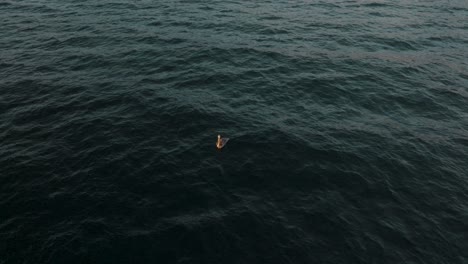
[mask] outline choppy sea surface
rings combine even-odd
[[[0,264],[21,263],[344,263],[468,263],[468,0],[441,1],[372,0],[326,1],[250,1],[60,0],[0,1]],[[217,134],[232,138],[221,151],[215,148]]]

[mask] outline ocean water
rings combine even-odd
[[[376,0],[322,1],[302,0],[252,1],[64,0],[0,1],[0,264],[21,263],[445,263],[468,263],[468,0],[440,1]],[[222,151],[215,148],[217,134],[231,138]]]

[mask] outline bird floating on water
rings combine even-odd
[[[229,138],[221,138],[220,134],[219,136],[218,134],[217,144],[216,142],[216,147],[219,149],[223,148],[226,144],[228,142]]]

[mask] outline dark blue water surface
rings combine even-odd
[[[397,263],[468,263],[468,0],[443,1],[371,0],[327,1],[256,1],[56,0],[0,0],[0,264],[21,263]],[[218,151],[215,146],[217,134],[232,138],[224,149]]]

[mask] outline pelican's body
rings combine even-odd
[[[216,142],[216,147],[219,149],[223,148],[229,139],[230,138],[221,138],[220,134],[219,136],[218,134],[217,144]]]

